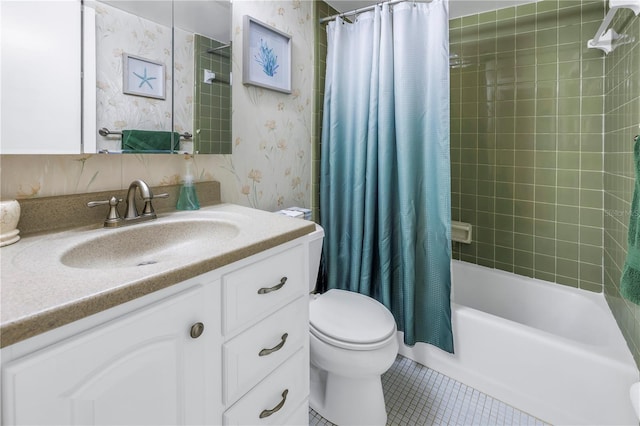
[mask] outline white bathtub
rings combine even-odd
[[[629,391],[631,385],[639,380],[639,372],[602,294],[597,294],[458,261],[452,261],[453,296],[452,315],[455,355],[451,355],[432,346],[420,343],[411,348],[402,344],[402,333],[399,333],[401,354],[503,401],[544,421],[557,425],[579,424],[600,425],[639,425],[630,402]]]

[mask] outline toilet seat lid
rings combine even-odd
[[[331,289],[310,303],[310,324],[313,332],[320,333],[335,341],[363,345],[385,341],[396,332],[396,324],[393,316],[387,308],[375,299],[358,293],[336,289]]]

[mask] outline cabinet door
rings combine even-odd
[[[81,0],[55,0],[51,1],[0,1],[1,60],[0,101],[0,151],[4,154],[81,154]]]
[[[215,352],[207,337],[204,287],[198,285],[91,330],[11,362],[3,369],[3,424],[65,424],[69,425],[122,424],[147,424],[151,425],[206,424],[205,405],[208,374],[204,370],[205,359]],[[204,332],[197,338],[190,337],[192,325],[202,321],[205,326]],[[215,337],[214,327],[211,323],[210,335]]]

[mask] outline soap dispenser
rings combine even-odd
[[[188,159],[186,163],[186,168],[182,186],[180,189],[179,195],[176,207],[179,210],[198,210],[200,206],[197,195],[195,190],[193,174],[191,168],[192,164],[192,160]]]

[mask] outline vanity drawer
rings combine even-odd
[[[265,377],[297,351],[304,347],[307,351],[308,331],[308,300],[305,296],[300,298],[234,338],[223,345],[223,369],[224,373],[223,384],[223,398],[225,404],[231,404]]]
[[[228,336],[258,321],[298,297],[308,292],[308,284],[305,278],[305,255],[302,244],[257,262],[239,270],[226,274],[222,278],[223,333]]]
[[[308,365],[309,360],[305,350],[300,350],[288,361],[277,369],[223,414],[223,425],[283,425],[296,413],[300,406],[308,397],[309,382]]]
[[[298,426],[303,425],[309,425],[309,402],[306,398],[301,405],[296,409],[294,411],[289,418],[285,420],[284,425]]]

